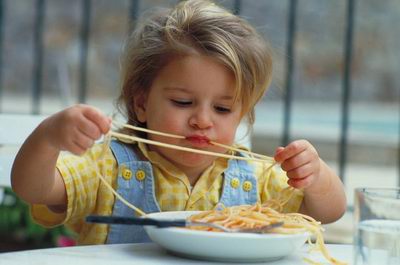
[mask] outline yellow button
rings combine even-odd
[[[237,188],[240,186],[240,180],[237,178],[233,178],[231,181],[231,187],[236,189]]]
[[[249,181],[245,181],[243,184],[243,190],[247,192],[249,192],[252,188],[252,183]]]
[[[122,177],[126,180],[130,180],[132,176],[132,171],[126,168],[125,167],[122,171]]]
[[[136,173],[136,179],[140,181],[144,180],[146,175],[144,171],[142,170],[138,170]]]

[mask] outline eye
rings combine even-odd
[[[192,103],[192,101],[186,100],[177,100],[171,99],[171,102],[176,105],[179,106],[183,107],[190,106]]]
[[[215,106],[214,108],[217,112],[222,113],[230,113],[231,111],[231,109],[227,107],[219,106]]]

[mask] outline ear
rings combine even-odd
[[[134,97],[134,110],[136,115],[139,122],[144,123],[145,123],[147,119],[146,116],[147,97],[144,93],[143,93],[139,93],[141,94]]]

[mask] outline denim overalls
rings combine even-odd
[[[111,141],[111,149],[118,163],[118,169],[117,192],[128,201],[142,210],[146,213],[160,212],[160,208],[156,200],[153,174],[151,162],[145,161],[139,161],[138,157],[133,150],[131,145],[126,144],[116,141]],[[245,204],[256,204],[258,196],[257,190],[257,182],[253,172],[253,168],[245,161],[233,159],[228,162],[228,167],[224,173],[224,181],[222,194],[219,203],[222,203],[226,207]],[[138,243],[150,241],[142,226],[128,225],[110,225],[107,241],[108,244],[119,243]],[[116,198],[112,214],[116,216],[132,216],[135,212]]]

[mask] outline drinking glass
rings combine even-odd
[[[355,188],[354,213],[354,228],[355,233],[354,238],[354,265],[370,265],[374,264],[385,265],[400,265],[400,188]]]

